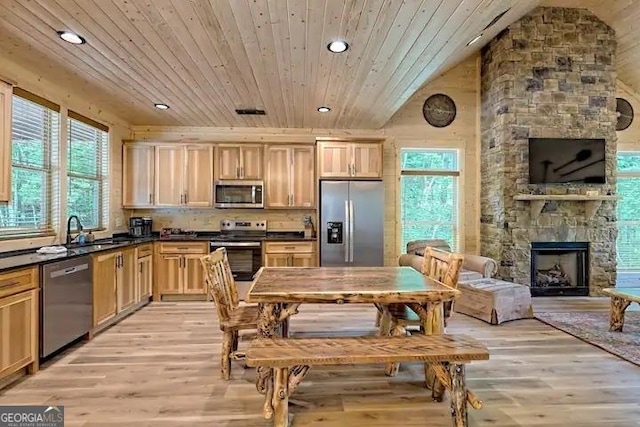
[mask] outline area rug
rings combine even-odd
[[[609,312],[592,312],[536,313],[535,317],[539,320],[586,342],[628,361],[640,366],[640,312],[633,311],[625,313],[625,321],[623,332],[609,332]]]

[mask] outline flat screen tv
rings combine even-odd
[[[534,184],[549,184],[564,183],[587,184],[605,184],[605,139],[575,139],[553,138],[529,138],[529,183]]]

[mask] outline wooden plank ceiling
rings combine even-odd
[[[0,54],[85,95],[91,101],[137,125],[172,125],[349,128],[374,129],[383,126],[398,108],[424,83],[481,47],[489,38],[536,6],[540,0],[127,0],[1,0],[0,5]],[[61,42],[55,30],[71,30],[86,38],[88,44],[76,46]],[[473,46],[466,46],[495,16],[510,7],[510,11]],[[345,39],[351,47],[344,54],[333,54],[325,47],[333,39]],[[266,116],[240,116],[235,113],[236,108],[257,108],[266,110]],[[154,102],[168,103],[171,107],[168,111],[155,110]],[[318,113],[316,109],[324,104],[332,108],[330,113]]]
[[[419,87],[483,46],[495,34],[539,4],[588,8],[618,32],[618,77],[640,93],[640,26],[635,24],[640,16],[640,0],[561,0],[173,0],[1,0],[0,5],[0,74],[3,56],[29,68],[85,96],[94,103],[122,117],[134,125],[235,126],[380,129]],[[87,45],[75,46],[60,41],[55,31],[69,29],[87,38]],[[474,45],[466,46],[497,14],[511,7],[510,11]],[[333,39],[345,39],[351,46],[344,54],[331,54],[325,47]],[[235,108],[257,108],[266,110],[266,116],[238,116]],[[153,102],[165,102],[172,107],[167,112],[154,109]],[[324,104],[333,110],[323,115],[315,110]]]

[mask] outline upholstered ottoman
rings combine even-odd
[[[513,320],[533,317],[530,288],[526,286],[493,278],[481,278],[464,282],[459,281],[458,285],[461,295],[455,300],[453,308],[455,312],[462,313],[495,325],[508,321]]]

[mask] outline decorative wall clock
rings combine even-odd
[[[452,98],[444,94],[435,94],[428,97],[425,101],[423,107],[423,115],[426,121],[433,126],[441,128],[447,126],[452,123],[456,116],[456,105]]]

